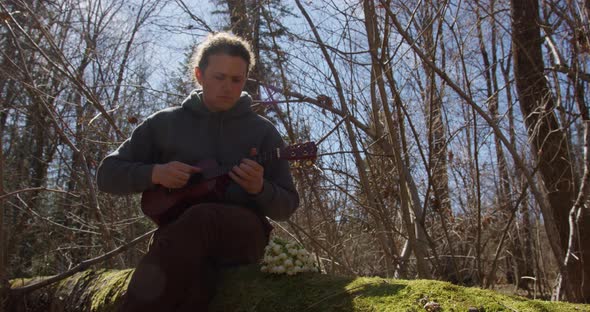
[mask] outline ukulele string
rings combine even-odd
[[[277,155],[274,153],[270,152],[266,152],[264,153],[249,157],[251,159],[259,163],[267,162],[268,161],[278,159]],[[224,175],[230,172],[235,165],[238,165],[237,164],[233,165],[219,166],[215,168],[213,168],[212,177],[216,177]]]

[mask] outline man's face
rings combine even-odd
[[[239,99],[246,82],[247,76],[247,63],[240,57],[223,54],[209,55],[209,63],[204,72],[199,68],[195,68],[195,73],[197,80],[202,87],[203,91],[203,100],[205,105],[210,111],[215,112],[225,111],[231,109]]]

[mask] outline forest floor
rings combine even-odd
[[[579,311],[590,312],[590,305],[534,300],[519,296],[503,294],[499,292],[472,287],[457,286],[447,282],[428,280],[409,280],[387,279],[375,277],[344,277],[313,273],[306,273],[293,276],[264,274],[255,266],[226,270],[217,295],[210,308],[210,312],[295,312],[316,311],[320,312],[419,311],[467,311],[471,312],[496,311]],[[9,311],[99,311],[103,312],[116,311],[127,286],[132,270],[101,270],[97,271],[84,271],[54,285],[37,290],[25,297],[13,298]],[[19,287],[40,280],[36,279],[17,279],[11,281],[12,287]]]
[[[340,277],[318,274],[307,274],[295,276],[276,276],[262,275],[254,270],[236,269],[226,281],[213,305],[213,311],[279,311],[283,312],[298,311],[384,311],[480,311],[583,311],[590,312],[590,305],[573,304],[562,302],[553,302],[529,299],[521,296],[504,294],[497,291],[487,290],[474,287],[464,287],[445,282],[430,280],[404,280],[373,277]]]

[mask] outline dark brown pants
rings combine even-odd
[[[195,312],[206,311],[215,291],[215,283],[218,269],[222,266],[254,263],[262,257],[268,238],[268,230],[260,218],[251,210],[240,206],[216,204],[200,204],[190,208],[174,222],[159,229],[154,236],[154,241],[148,253],[142,258],[131,279],[121,311],[179,311],[188,311]]]

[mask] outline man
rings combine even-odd
[[[215,271],[222,265],[254,263],[261,257],[271,228],[264,216],[277,220],[285,220],[294,212],[299,203],[287,162],[282,160],[259,163],[249,158],[255,154],[268,152],[285,145],[273,124],[251,111],[251,97],[242,91],[246,82],[248,73],[254,65],[254,58],[248,43],[238,37],[225,33],[210,35],[198,48],[193,57],[195,77],[202,89],[192,92],[181,106],[165,109],[148,117],[117,150],[105,158],[98,169],[97,182],[100,190],[116,194],[125,194],[161,188],[175,189],[184,187],[193,175],[202,173],[205,169],[194,165],[205,159],[213,159],[221,166],[229,166],[230,183],[215,202],[196,203],[185,210],[180,216],[160,226],[148,253],[142,258],[131,279],[122,311],[206,311],[214,291]]]

